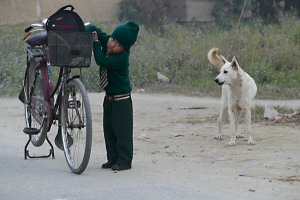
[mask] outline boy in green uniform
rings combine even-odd
[[[123,170],[131,169],[131,167],[133,156],[133,112],[131,94],[131,87],[129,73],[129,62],[130,48],[136,41],[139,30],[139,26],[134,22],[128,22],[115,28],[111,35],[104,33],[99,27],[92,25],[87,26],[87,31],[92,32],[94,41],[93,46],[93,51],[96,63],[99,65],[100,85],[106,92],[103,104],[103,126],[105,142],[107,154],[107,162],[102,165],[102,168],[109,168],[120,171]]]

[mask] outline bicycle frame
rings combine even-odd
[[[64,67],[60,67],[59,74],[55,87],[50,84],[49,80],[47,64],[47,60],[46,56],[44,57],[37,57],[33,58],[36,64],[35,67],[35,75],[32,86],[31,92],[33,91],[33,88],[37,79],[37,74],[41,71],[42,78],[44,87],[44,94],[43,98],[40,98],[33,96],[30,94],[28,99],[30,99],[30,102],[26,102],[31,105],[40,105],[40,106],[34,116],[38,122],[42,125],[45,119],[46,121],[47,132],[49,132],[53,123],[53,121],[57,119],[56,115],[57,115],[58,108],[61,102],[61,98],[63,94],[64,89],[68,81],[75,78],[79,78],[79,75],[71,76],[71,68]],[[47,112],[47,116],[43,115]],[[55,94],[58,94],[55,99]],[[47,56],[47,49],[46,54]]]
[[[51,121],[55,120],[57,119],[56,114],[56,113],[58,110],[58,108],[62,100],[62,96],[64,95],[63,90],[64,92],[67,84],[67,83],[70,79],[77,78],[79,77],[77,76],[71,76],[71,69],[66,67],[60,67],[59,74],[55,88],[53,89],[50,95],[50,98],[54,99],[54,95],[57,93],[58,94],[57,97],[52,105],[51,110],[52,108],[53,117]]]
[[[55,88],[50,83],[48,70],[47,63],[49,59],[48,52],[48,48],[42,44],[42,47],[32,47],[29,45],[26,50],[27,52],[27,67],[26,72],[29,70],[34,70],[34,77],[24,77],[24,86],[26,85],[25,81],[29,81],[30,87],[30,95],[25,92],[25,99],[28,102],[24,102],[26,105],[26,109],[34,109],[36,112],[32,112],[32,116],[40,125],[40,131],[49,132],[53,123],[57,119],[56,114],[58,109],[60,96],[60,92],[58,89],[61,84],[61,80],[63,76],[64,69],[66,73],[70,73],[70,70],[62,67],[61,66],[60,71]],[[32,24],[24,31],[29,31],[23,39],[23,41],[27,39],[31,33],[39,31],[46,31],[41,24]],[[33,95],[34,88],[38,80],[39,74],[43,82],[42,86],[43,94],[41,97]],[[57,90],[58,91],[58,97],[54,101],[54,96]],[[28,73],[26,73],[26,76],[29,76]],[[37,27],[39,29],[33,29]]]

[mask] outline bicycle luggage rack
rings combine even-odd
[[[27,150],[27,148],[31,140],[32,135],[36,135],[38,134],[40,130],[39,130],[35,128],[29,128],[27,127],[23,129],[23,132],[28,135],[29,135],[29,138],[25,146],[24,151],[24,157],[26,161],[27,157],[32,158],[47,158],[51,156],[52,154],[52,159],[54,159],[54,150],[53,146],[49,140],[47,135],[46,138],[46,139],[51,148],[49,153],[48,155],[38,156],[32,156],[29,154],[29,150]]]

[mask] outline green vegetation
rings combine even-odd
[[[211,25],[202,26],[195,24],[183,25],[173,24],[164,26],[164,32],[154,33],[142,27],[139,36],[137,44],[131,49],[131,74],[134,91],[141,88],[149,92],[163,93],[164,92],[188,95],[220,97],[221,88],[214,83],[213,79],[218,73],[219,69],[211,65],[207,59],[207,53],[213,47],[218,47],[220,53],[229,60],[236,54],[241,67],[254,78],[258,86],[258,93],[256,98],[262,99],[266,98],[279,99],[296,99],[300,97],[300,26],[299,20],[291,17],[283,19],[281,25],[265,24],[259,20],[250,21],[237,27],[236,22],[231,22],[233,29],[225,30],[217,26]],[[0,95],[17,95],[21,87],[26,63],[25,44],[22,40],[24,33],[25,24],[15,26],[0,26]],[[82,70],[84,82],[89,92],[99,92],[98,68],[93,61],[91,68]],[[171,83],[166,84],[158,83],[155,76],[158,71],[170,78]],[[92,22],[101,26],[103,30],[110,33],[117,24],[105,24],[101,22]]]

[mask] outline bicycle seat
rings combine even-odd
[[[45,45],[47,41],[47,32],[42,32],[44,33],[39,33],[33,36],[26,40],[26,41],[29,45],[33,47],[38,46]]]

